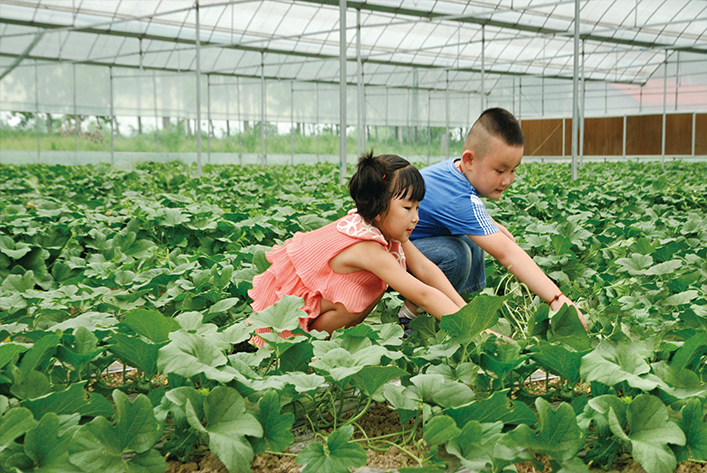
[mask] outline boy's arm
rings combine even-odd
[[[515,237],[506,229],[507,228],[496,221],[496,220],[491,217],[491,219],[501,232],[502,233],[514,242],[516,241]]]
[[[406,257],[408,268],[416,278],[428,285],[441,291],[459,306],[459,308],[463,307],[466,303],[463,298],[459,295],[442,271],[423,254],[409,241],[402,244]]]
[[[530,290],[550,305],[552,310],[558,310],[566,303],[576,307],[580,320],[586,329],[587,325],[581,312],[571,300],[562,294],[560,290],[521,247],[501,232],[487,235],[468,235],[472,240],[509,270],[517,279],[527,285]]]

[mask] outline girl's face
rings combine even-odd
[[[409,237],[416,225],[419,219],[418,214],[419,202],[411,200],[406,196],[397,197],[392,200],[387,211],[377,216],[374,220],[374,224],[383,234],[387,241],[393,239],[402,242],[408,241]]]

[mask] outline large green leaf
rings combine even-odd
[[[194,410],[190,401],[187,401],[187,417],[192,428],[208,436],[208,444],[211,451],[218,456],[229,471],[236,472],[248,472],[255,453],[246,437],[263,437],[263,428],[254,416],[246,411],[244,400],[236,390],[225,386],[220,386],[215,388],[209,393],[204,401],[204,426]]]
[[[705,419],[702,402],[698,398],[693,398],[686,403],[681,410],[681,417],[680,426],[686,437],[686,441],[685,446],[678,446],[674,448],[677,453],[678,461],[684,461],[691,457],[697,460],[707,460],[707,423]]]
[[[571,385],[575,385],[579,381],[581,360],[588,351],[580,352],[571,350],[559,344],[551,344],[540,340],[534,349],[532,358],[537,361],[539,365],[551,373],[564,377]]]
[[[481,400],[473,401],[466,405],[445,409],[444,413],[456,420],[458,426],[462,426],[471,421],[477,421],[481,423],[486,423],[499,421],[509,424],[527,424],[534,425],[537,421],[537,417],[527,405],[519,401],[513,401],[507,397],[508,390],[494,392],[489,398]]]
[[[159,349],[157,364],[159,370],[164,373],[174,373],[187,378],[201,374],[211,379],[224,383],[230,382],[236,375],[237,371],[227,364],[228,359],[219,347],[215,344],[215,340],[193,333],[181,330],[170,333],[170,343]]]
[[[452,418],[445,415],[436,416],[429,420],[423,427],[423,440],[429,445],[437,445],[444,444],[450,440],[458,436],[461,432]]]
[[[275,452],[282,452],[290,446],[294,440],[294,436],[291,431],[295,417],[293,413],[281,413],[281,407],[278,394],[273,390],[268,390],[261,398],[259,402],[259,410],[256,416],[263,429],[263,434],[262,438],[256,438],[252,440],[254,451],[257,454],[267,450]]]
[[[117,357],[128,365],[137,368],[142,371],[148,376],[153,376],[157,371],[157,362],[159,350],[163,344],[158,344],[148,343],[137,337],[119,333],[114,333],[111,338],[112,345],[110,347],[110,351],[114,353]]]
[[[24,443],[24,451],[37,465],[37,469],[43,473],[80,473],[80,469],[69,462],[69,447],[73,434],[79,427],[80,415],[64,416],[62,420],[55,413],[51,412],[44,415],[36,427],[27,432]]]
[[[498,320],[498,311],[501,307],[505,299],[501,297],[482,294],[477,296],[460,310],[453,314],[446,315],[441,319],[440,328],[449,332],[450,336],[463,345],[467,344],[482,332],[494,326]]]
[[[350,443],[349,440],[353,434],[353,428],[350,424],[336,430],[327,437],[326,445],[322,445],[316,442],[311,443],[297,456],[297,463],[305,466],[301,473],[349,473],[349,467],[359,467],[365,464],[367,460],[366,452],[363,447],[356,443]]]
[[[686,442],[685,435],[679,426],[669,418],[667,408],[659,398],[646,394],[641,394],[632,401],[627,410],[626,416],[628,433],[624,432],[624,428],[612,408],[609,412],[609,422],[612,432],[618,437],[630,442],[632,457],[649,473],[672,473],[677,465],[676,457],[667,444],[684,446]]]
[[[631,386],[649,392],[660,384],[660,380],[650,374],[650,367],[642,355],[632,348],[632,343],[615,344],[603,340],[594,350],[582,358],[580,372],[582,379],[588,382],[597,381],[609,386],[612,386],[625,381]]]
[[[303,299],[295,296],[284,296],[282,299],[271,306],[259,312],[252,314],[249,318],[249,323],[253,325],[253,329],[262,328],[269,328],[278,333],[288,330],[293,330],[299,327],[298,317],[307,317],[305,312],[301,310],[304,304]]]
[[[96,393],[88,393],[84,388],[85,382],[71,384],[66,390],[51,393],[39,398],[30,400],[24,400],[21,404],[29,409],[33,414],[36,419],[41,419],[47,412],[53,412],[59,415],[64,415],[78,413],[85,416],[100,416],[111,417],[114,413],[114,409],[104,397]]]
[[[8,447],[18,438],[37,425],[37,423],[34,419],[31,412],[27,409],[19,407],[11,409],[4,414],[0,420],[0,451]]]
[[[169,333],[180,329],[178,322],[172,318],[166,317],[161,313],[157,311],[144,309],[134,309],[126,313],[124,317],[124,323],[137,333],[151,340],[155,343],[161,343],[169,340]]]
[[[394,379],[407,376],[407,372],[395,366],[366,366],[359,370],[352,378],[352,383],[357,387],[367,396],[372,396],[385,384]]]
[[[116,419],[114,425],[103,417],[96,417],[89,423],[82,426],[74,435],[70,443],[70,461],[85,472],[160,473],[166,470],[166,463],[163,457],[152,447],[161,435],[150,401],[143,395],[138,395],[134,402],[130,403],[126,395],[115,389],[113,396],[116,406]],[[125,456],[125,454],[134,452],[135,456]]]
[[[539,422],[535,431],[525,424],[520,425],[508,434],[507,441],[513,445],[536,452],[540,452],[559,462],[563,462],[571,459],[579,452],[584,442],[581,432],[577,424],[574,411],[568,403],[561,403],[554,411],[547,401],[538,397],[535,402],[539,418]]]

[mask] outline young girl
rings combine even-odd
[[[305,331],[316,330],[331,333],[337,329],[356,325],[363,321],[381,299],[386,288],[390,286],[404,297],[437,318],[458,311],[465,303],[438,267],[429,260],[408,240],[418,220],[418,208],[425,192],[424,182],[418,170],[403,158],[393,155],[372,156],[372,152],[359,158],[357,170],[349,182],[349,192],[357,207],[346,216],[317,230],[305,233],[298,232],[282,246],[275,245],[266,257],[272,264],[267,271],[255,277],[249,295],[253,299],[252,308],[257,312],[269,307],[286,295],[302,296],[307,316],[299,319],[300,325]],[[254,342],[261,346],[265,342],[256,336]],[[261,334],[269,329],[256,329]],[[292,335],[282,332],[281,337]]]

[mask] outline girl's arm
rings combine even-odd
[[[378,243],[370,241],[365,241],[349,247],[330,261],[330,265],[336,272],[350,272],[360,270],[370,271],[403,296],[428,313],[439,319],[444,315],[451,314],[457,312],[460,306],[442,291],[421,281],[402,268],[394,256],[388,252]]]
[[[406,256],[408,268],[416,278],[424,283],[441,291],[461,308],[467,303],[464,300],[451,284],[447,278],[437,265],[433,263],[423,254],[417,249],[413,243],[407,240],[402,246]]]

